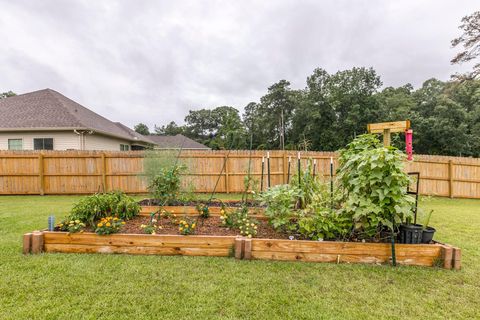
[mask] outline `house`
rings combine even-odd
[[[178,134],[174,136],[150,135],[147,137],[155,143],[154,149],[176,149],[199,150],[210,150],[212,149],[187,137],[181,134]]]
[[[137,133],[119,122],[113,122],[82,106],[74,101],[51,89],[45,89],[2,99],[0,99],[0,150],[107,150],[118,151],[139,150],[152,147],[156,144],[149,138]]]

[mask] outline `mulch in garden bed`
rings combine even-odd
[[[194,235],[232,236],[240,235],[240,231],[237,229],[230,229],[222,226],[220,218],[217,216],[212,216],[205,219],[200,218],[196,219],[196,227]],[[144,232],[140,225],[148,225],[151,217],[138,216],[130,220],[126,221],[126,223],[122,228],[119,233],[130,234],[144,234]],[[180,235],[178,228],[178,223],[175,223],[174,219],[182,220],[184,216],[178,216],[175,218],[167,218],[163,217],[157,220],[156,225],[162,227],[157,229],[156,234],[161,234]],[[288,235],[277,232],[265,221],[259,221],[256,238],[284,239],[288,239]]]

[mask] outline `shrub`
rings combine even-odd
[[[110,217],[103,218],[97,223],[95,232],[100,235],[106,235],[115,233],[119,232],[121,228],[125,223],[123,220],[116,217],[108,216]]]
[[[341,199],[343,203],[341,212],[351,217],[354,223],[354,227],[358,234],[362,236],[371,237],[379,234],[384,227],[393,228],[395,223],[399,223],[412,215],[412,207],[415,200],[406,193],[409,182],[409,177],[403,170],[403,161],[407,156],[393,147],[383,147],[377,137],[373,135],[362,135],[357,138],[344,149],[340,151],[338,174],[339,183],[342,193]]]
[[[75,204],[71,211],[70,220],[79,220],[92,226],[94,226],[96,221],[109,216],[115,216],[121,219],[128,220],[139,214],[140,208],[139,204],[132,198],[121,192],[111,192],[109,193],[97,194],[83,198]]]

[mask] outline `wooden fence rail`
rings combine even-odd
[[[123,152],[64,151],[0,151],[0,194],[89,194],[101,191],[122,190],[128,193],[146,193],[147,187],[143,174],[145,153],[139,151]],[[216,192],[242,192],[244,185],[244,177],[247,173],[249,164],[251,175],[260,182],[262,157],[267,156],[265,151],[183,151],[180,155],[180,159],[188,167],[184,181],[185,186],[191,186],[198,192],[211,192],[218,182]],[[480,198],[480,158],[470,158],[416,155],[413,162],[406,163],[406,171],[417,171],[421,173],[420,194],[467,198]],[[275,185],[287,182],[288,163],[291,158],[290,169],[293,176],[297,169],[297,153],[292,151],[270,151],[271,184]],[[337,167],[337,154],[332,152],[301,152],[302,167],[306,166],[308,159],[316,159],[318,176],[329,177],[330,156],[334,158],[334,167]],[[268,185],[264,176],[264,186]]]

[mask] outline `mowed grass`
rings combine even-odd
[[[421,200],[421,207],[436,209],[430,223],[439,230],[435,238],[463,248],[463,271],[449,271],[438,268],[404,267],[393,268],[388,266],[255,261],[237,261],[231,258],[144,256],[88,254],[46,254],[26,256],[21,254],[21,237],[26,232],[46,227],[47,215],[54,214],[59,220],[79,197],[69,196],[0,196],[0,319],[409,319],[480,319],[480,201],[431,198]]]

